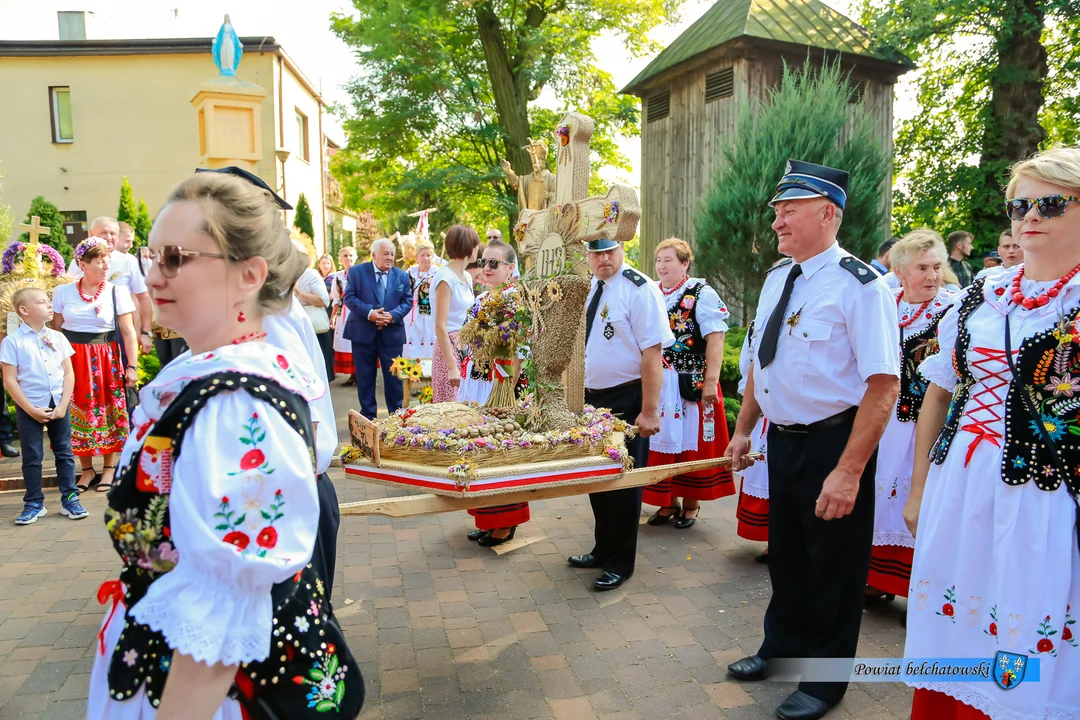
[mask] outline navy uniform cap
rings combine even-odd
[[[806,198],[825,197],[844,210],[846,205],[849,174],[845,171],[811,163],[793,160],[789,160],[784,175],[776,188],[776,194],[770,202],[770,207],[780,201]]]
[[[596,239],[586,242],[586,248],[588,252],[602,252],[610,250],[620,245],[618,241],[613,240],[606,237]]]

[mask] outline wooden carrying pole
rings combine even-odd
[[[429,494],[414,495],[339,504],[340,515],[380,515],[395,518],[411,517],[563,497],[628,488],[647,486],[681,474],[717,467],[731,466],[731,458],[721,457],[712,459],[650,467],[630,471],[614,479],[602,480],[597,482],[519,490],[506,493],[464,497],[451,497]],[[762,454],[750,454],[750,458],[761,459]]]

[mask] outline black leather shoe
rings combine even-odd
[[[478,541],[489,531],[478,529],[471,531],[467,534],[467,538],[471,541]]]
[[[688,529],[694,525],[701,508],[693,508],[691,509],[684,509],[679,515],[674,524],[674,527],[678,529]],[[694,517],[688,517],[685,515],[689,512],[694,512]]]
[[[602,567],[603,563],[593,555],[591,553],[577,556],[572,556],[568,558],[568,563],[571,567],[589,569]]]
[[[766,675],[766,662],[757,655],[752,655],[739,660],[729,665],[727,669],[728,675],[737,680],[744,681],[755,681],[764,679]]]
[[[490,532],[483,537],[479,539],[478,544],[484,547],[495,547],[513,539],[516,533],[516,526],[511,528],[509,534],[505,537],[501,538],[497,538]]]
[[[835,705],[797,690],[788,697],[776,710],[776,716],[784,720],[816,720],[822,717]]]
[[[10,443],[0,444],[0,453],[5,457],[20,457],[20,450]]]
[[[594,580],[593,585],[597,590],[602,591],[612,590],[618,588],[627,580],[632,576],[628,575],[622,575],[608,571],[604,571],[598,578]]]
[[[677,505],[668,507],[662,507],[649,517],[647,524],[651,526],[658,526],[663,525],[672,520],[678,518],[681,511],[681,507]],[[662,510],[672,510],[671,514],[662,514]]]

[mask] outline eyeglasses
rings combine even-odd
[[[1058,194],[1054,194],[1038,198],[1016,198],[1006,201],[1005,206],[1006,213],[1012,221],[1022,221],[1033,205],[1037,207],[1038,211],[1042,218],[1049,219],[1061,217],[1065,212],[1070,202],[1080,202],[1079,198]]]
[[[486,267],[491,270],[496,270],[501,264],[505,264],[509,265],[509,263],[505,261],[501,261],[496,259],[481,259],[477,261],[478,267],[482,268]]]
[[[204,257],[209,258],[225,259],[226,255],[218,253],[211,253],[185,250],[178,246],[162,246],[160,251],[149,250],[149,257],[152,263],[157,264],[162,275],[167,278],[175,278],[183,264],[190,258]]]

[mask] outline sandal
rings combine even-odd
[[[682,511],[680,505],[662,507],[649,517],[647,524],[651,526],[658,526],[663,525],[673,519],[677,519]],[[665,510],[669,510],[674,511],[669,514],[661,514]]]
[[[80,494],[88,490],[100,482],[101,475],[99,474],[91,467],[80,471],[80,482],[75,485],[76,491]],[[88,482],[81,482],[88,472],[92,475],[92,476]]]
[[[679,515],[674,523],[674,527],[678,529],[688,529],[694,525],[700,510],[700,506],[697,507],[684,509]],[[694,513],[694,517],[688,517],[686,513]]]
[[[112,489],[115,478],[115,472],[119,465],[107,466],[109,465],[103,466],[103,471],[113,470],[113,475],[111,479],[107,484],[103,479],[97,486],[95,491],[99,492],[107,492]]]

